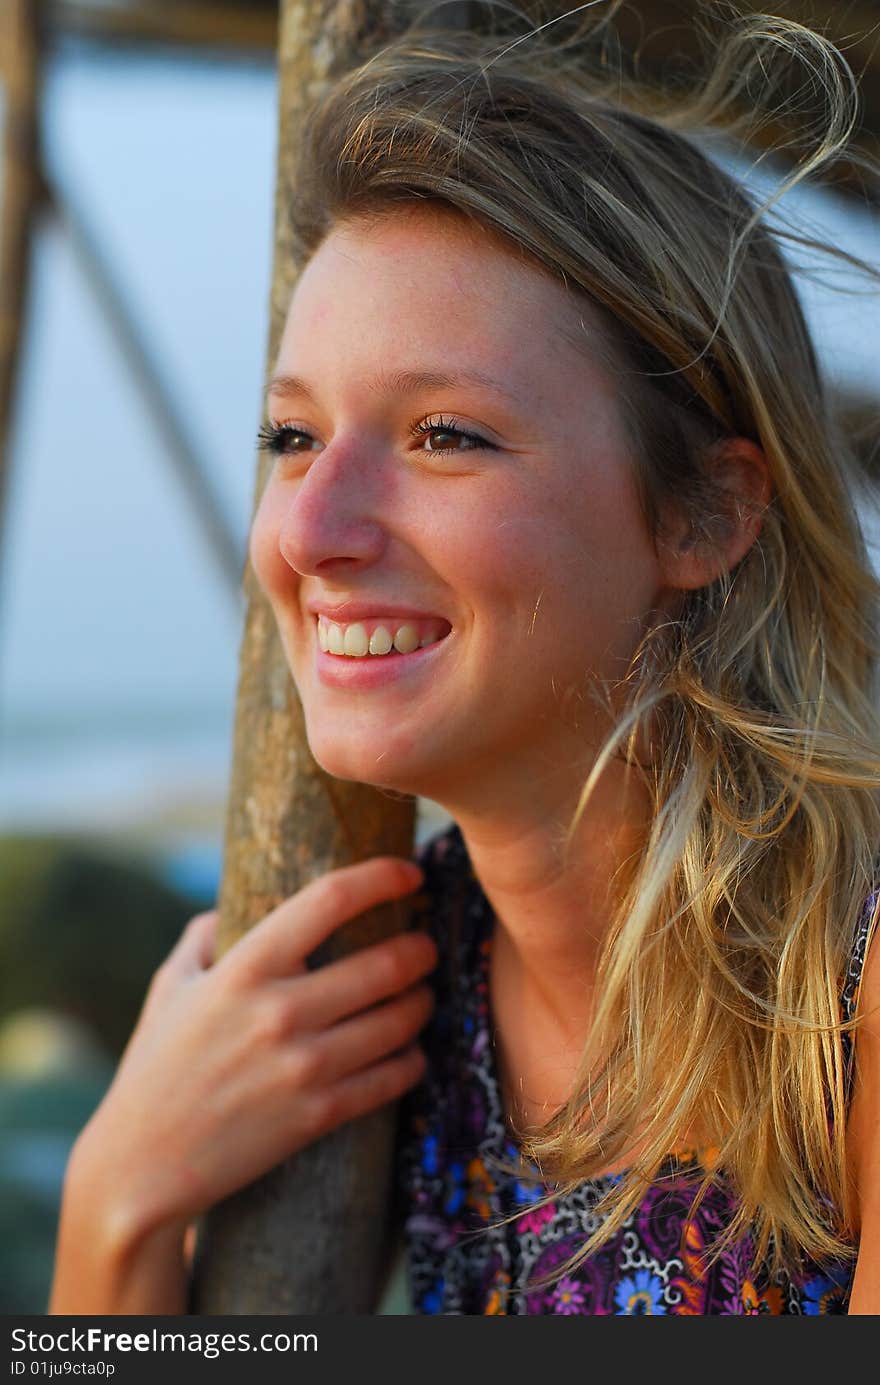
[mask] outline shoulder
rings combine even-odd
[[[876,943],[878,906],[875,898],[857,938],[851,973],[856,982],[853,991],[853,1011],[860,1019],[853,1034],[854,1078],[847,1128],[847,1155],[859,1216],[859,1252],[849,1310],[851,1314],[880,1313],[880,944]]]

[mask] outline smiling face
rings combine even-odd
[[[337,225],[308,263],[294,292],[278,356],[269,407],[280,450],[253,523],[249,555],[272,608],[302,702],[311,752],[330,774],[434,798],[454,811],[464,802],[502,803],[561,775],[582,781],[600,735],[596,708],[584,697],[590,679],[620,679],[662,591],[660,566],[638,503],[628,443],[609,374],[564,338],[589,316],[565,289],[491,236],[438,208],[417,208]],[[320,649],[317,610],[364,628],[348,637],[356,650],[382,625],[392,637],[406,623],[430,643],[413,653],[350,657]]]

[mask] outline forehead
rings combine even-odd
[[[422,345],[425,339],[455,350],[495,351],[511,359],[557,358],[573,352],[573,340],[587,348],[601,328],[584,297],[572,293],[524,251],[491,230],[448,208],[414,205],[346,219],[333,227],[303,270],[293,294],[282,350],[307,341],[313,350],[323,335],[351,334],[352,341]]]
[[[305,272],[331,255],[370,262],[373,267],[404,276],[413,272],[420,276],[430,269],[454,275],[459,266],[462,270],[461,287],[479,289],[481,284],[466,277],[468,267],[479,266],[492,282],[520,280],[523,288],[553,290],[552,277],[512,242],[484,225],[440,204],[414,202],[342,219],[333,226],[307,265]],[[559,285],[560,305],[565,297]]]

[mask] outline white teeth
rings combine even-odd
[[[362,657],[367,654],[369,643],[365,627],[362,623],[355,623],[347,626],[344,633],[343,650],[344,654],[356,657]]]
[[[395,634],[393,643],[398,652],[405,654],[412,652],[419,647],[419,634],[413,625],[405,624],[398,628]]]
[[[383,626],[378,626],[369,639],[369,651],[371,655],[385,655],[391,650],[393,642],[390,634],[387,628]]]
[[[317,622],[319,647],[324,652],[356,658],[362,658],[368,655],[379,657],[389,654],[393,649],[402,654],[408,654],[437,642],[442,636],[438,622],[434,621],[424,627],[421,636],[417,625],[410,623],[403,623],[395,629],[391,626],[379,625],[368,635],[366,625],[360,621],[343,626],[320,615]]]

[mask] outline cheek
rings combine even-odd
[[[289,586],[294,575],[281,554],[279,542],[281,514],[272,494],[268,488],[264,493],[253,520],[249,538],[248,551],[251,564],[258,581],[267,596],[271,596]]]

